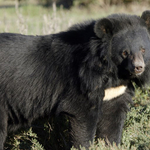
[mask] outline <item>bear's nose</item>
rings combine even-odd
[[[140,74],[143,73],[144,69],[144,67],[142,66],[135,66],[135,69],[134,70],[136,74]]]

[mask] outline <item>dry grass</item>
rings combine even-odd
[[[95,19],[103,17],[109,15],[113,13],[127,13],[141,15],[141,14],[144,10],[149,9],[149,6],[144,3],[140,4],[136,3],[131,4],[133,5],[125,6],[119,6],[99,5],[101,6],[95,5],[89,6],[87,9],[83,8],[76,8],[74,7],[70,10],[64,10],[60,8],[56,10],[55,6],[53,6],[53,9],[48,9],[44,8],[41,6],[29,5],[25,5],[21,7],[18,7],[17,2],[15,6],[16,7],[8,8],[0,8],[0,31],[3,32],[13,32],[25,34],[31,34],[35,35],[40,34],[48,34],[58,32],[66,29],[70,26],[75,23],[81,22],[84,20]]]

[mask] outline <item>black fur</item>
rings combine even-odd
[[[143,29],[143,25],[146,22],[147,29],[149,30],[150,22],[150,11],[144,11],[141,18],[145,21],[138,22],[138,17],[133,15],[134,19],[126,15],[112,15],[108,17],[112,24],[113,24],[113,28],[112,33],[114,36],[114,40],[113,41],[111,37],[112,43],[112,52],[111,56],[118,69],[117,68],[118,74],[118,81],[122,83],[127,86],[126,92],[122,95],[110,101],[104,101],[103,103],[102,112],[103,114],[97,126],[97,138],[104,138],[107,142],[119,144],[121,141],[122,132],[125,119],[126,119],[126,115],[129,109],[128,104],[133,104],[132,99],[134,95],[134,87],[132,84],[133,82],[137,84],[138,86],[143,87],[144,85],[149,83],[150,71],[149,65],[150,63],[150,54],[149,39],[149,35],[144,33],[140,28],[142,27]],[[131,61],[127,58],[129,57],[133,55],[134,55],[134,59],[137,57],[133,54],[140,52],[140,47],[145,47],[146,50],[144,54],[141,54],[143,57],[145,64],[145,70],[141,75],[137,76],[133,73],[132,74],[133,70],[131,72],[126,68]],[[130,55],[125,58],[121,58],[121,51],[124,50],[128,50],[130,51]],[[116,54],[116,52],[120,52],[120,56]],[[137,26],[134,25],[137,24]]]
[[[103,19],[86,22],[72,27],[67,31],[56,34],[44,36],[28,36],[17,34],[4,33],[0,34],[0,120],[0,150],[2,150],[6,138],[7,132],[13,131],[22,126],[30,125],[30,123],[40,117],[49,116],[58,116],[64,114],[69,116],[71,125],[71,144],[78,148],[81,145],[89,148],[89,141],[93,141],[97,129],[97,137],[108,138],[109,141],[119,143],[121,139],[122,128],[128,107],[128,103],[132,102],[131,97],[133,96],[134,90],[131,81],[144,84],[145,80],[145,76],[149,78],[150,42],[150,38],[147,29],[147,24],[146,20],[150,17],[149,15],[143,19],[137,16],[125,15],[113,15]],[[108,102],[103,102],[104,90],[111,87],[119,86],[124,85],[128,87],[125,94]],[[146,66],[141,75],[134,73],[134,68],[138,61]],[[122,58],[122,52],[128,48],[128,56]],[[145,54],[141,54],[140,48],[145,48]],[[130,59],[134,57],[139,56],[144,62],[139,59]]]

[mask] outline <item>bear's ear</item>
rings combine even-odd
[[[145,22],[149,30],[150,30],[150,10],[147,10],[143,12],[141,17]]]
[[[94,31],[96,35],[100,38],[102,38],[104,36],[108,36],[112,35],[112,31],[113,27],[112,24],[109,19],[105,18],[104,19],[98,20],[95,24]]]

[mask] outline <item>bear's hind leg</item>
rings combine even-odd
[[[4,146],[4,143],[6,139],[7,133],[7,118],[8,118],[5,111],[1,106],[0,109],[0,150],[3,150]]]

